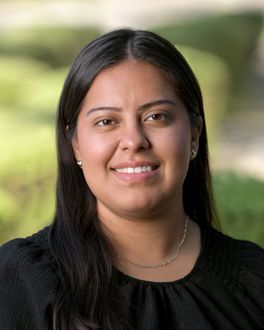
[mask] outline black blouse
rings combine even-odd
[[[226,329],[264,329],[264,250],[260,247],[253,243],[233,239],[209,227],[202,229],[202,247],[200,255],[192,271],[184,278],[170,282],[154,282],[139,280],[126,275],[115,269],[113,273],[117,278],[120,289],[130,313],[135,329],[143,330],[196,329]],[[0,330],[37,330],[52,329],[52,306],[54,302],[58,286],[58,279],[48,247],[47,236],[47,228],[26,239],[17,239],[7,243],[0,248]]]

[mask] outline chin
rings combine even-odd
[[[159,204],[160,203],[156,204],[152,202],[154,201],[145,201],[139,200],[141,201],[135,201],[132,203],[127,203],[119,206],[118,209],[125,215],[127,215],[124,217],[131,218],[135,217],[139,218],[143,218],[148,217],[148,215],[155,213],[155,210]]]

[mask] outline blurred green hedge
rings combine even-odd
[[[51,219],[54,209],[54,198],[56,167],[54,123],[55,111],[66,72],[66,69],[49,70],[43,63],[23,58],[0,57],[0,128],[1,132],[0,147],[1,156],[0,163],[0,242],[4,241],[12,237],[33,232],[41,227]]]
[[[191,66],[200,84],[203,96],[204,106],[209,143],[213,145],[214,141],[217,136],[218,130],[220,128],[219,124],[223,118],[227,110],[228,98],[231,83],[231,77],[225,62],[218,57],[210,53],[193,48],[184,46],[178,46],[178,48]]]
[[[25,235],[35,231],[51,221],[54,208],[55,177],[56,173],[54,125],[56,107],[67,69],[65,68],[51,69],[42,62],[15,57],[0,57],[0,88],[2,92],[0,96],[0,129],[4,138],[0,143],[1,156],[0,165],[0,196],[2,201],[0,205],[0,242],[19,235]],[[209,122],[213,123],[219,116],[222,107],[224,108],[225,89],[228,84],[228,74],[225,66],[216,56],[185,47],[180,49],[192,64],[206,92],[206,100],[207,108],[213,108],[208,114]],[[216,99],[216,93],[221,100],[220,104],[213,104],[211,100]]]
[[[241,78],[247,71],[250,58],[254,51],[256,46],[256,42],[263,28],[263,13],[257,12],[242,12],[244,13],[207,16],[177,23],[171,22],[166,25],[154,28],[154,30],[175,44],[190,46],[213,54],[219,57],[225,62],[229,69],[234,84],[237,84]]]
[[[229,234],[236,238],[243,239],[247,239],[258,243],[264,247],[264,205],[263,201],[264,191],[264,182],[250,177],[240,176],[234,173],[218,173],[214,175],[214,182],[215,194],[220,216],[222,223],[224,232]]]
[[[83,27],[49,26],[47,27],[37,26],[25,28],[14,28],[1,31],[0,38],[1,36],[0,51],[1,54],[26,57],[45,62],[51,66],[55,67],[68,65],[73,59],[79,51],[86,43],[95,38],[100,34],[100,30],[95,27]]]
[[[56,107],[69,64],[82,46],[100,33],[96,28],[73,29],[67,28],[35,28],[29,29],[23,29],[1,32],[0,59],[0,127],[2,139],[0,141],[0,243],[13,237],[24,236],[34,232],[51,221],[54,210],[54,199],[56,167],[54,123]],[[225,112],[227,99],[236,69],[230,69],[236,64],[220,53],[212,50],[210,46],[212,39],[218,48],[231,58],[234,47],[237,53],[243,52],[256,42],[258,24],[253,23],[252,28],[247,24],[252,16],[245,18],[241,16],[240,28],[243,34],[245,29],[244,39],[234,45],[235,35],[231,38],[228,31],[221,22],[224,18],[215,21],[215,27],[221,40],[209,36],[212,29],[206,20],[200,25],[205,27],[198,29],[194,23],[186,24],[162,31],[166,37],[178,45],[180,49],[191,65],[199,79],[204,92],[206,113],[210,137],[214,137],[218,124]],[[220,196],[226,196],[226,189],[232,190],[226,183],[224,175],[216,179],[216,190],[222,216],[228,232],[237,234],[235,224],[241,228],[240,236],[262,242],[257,234],[251,235],[246,225],[248,217],[241,218],[245,204],[242,200],[240,205],[239,193],[251,194],[246,186],[239,186],[237,206],[231,213],[229,203]],[[245,214],[254,214],[251,218],[260,219],[264,211],[252,204],[251,213],[245,210]],[[231,179],[232,189],[240,184],[240,179]],[[244,63],[246,68],[247,56],[241,55],[240,64]],[[203,41],[202,47],[197,45],[198,39]],[[227,18],[233,28],[234,22],[231,18]],[[255,185],[262,185],[258,181]],[[255,224],[252,228],[253,233]]]

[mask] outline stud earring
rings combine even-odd
[[[77,160],[77,165],[81,167],[82,167],[82,161],[81,160]]]
[[[197,154],[196,150],[194,149],[192,149],[191,152],[191,158],[189,159],[194,160],[196,158]]]

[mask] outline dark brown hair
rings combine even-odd
[[[211,180],[209,171],[206,129],[202,97],[199,85],[194,74],[186,61],[173,45],[163,38],[151,32],[145,31],[136,31],[129,29],[119,29],[101,36],[84,47],[76,58],[66,79],[59,103],[57,118],[57,136],[58,170],[56,210],[54,221],[50,233],[50,247],[55,259],[60,279],[60,288],[54,308],[54,329],[65,329],[129,329],[129,321],[126,315],[126,310],[122,310],[118,290],[112,290],[115,286],[111,263],[110,246],[100,228],[97,216],[95,198],[86,183],[82,172],[76,164],[71,142],[71,138],[75,129],[82,102],[94,79],[102,70],[131,58],[152,64],[161,70],[170,77],[188,111],[192,125],[196,124],[198,116],[202,117],[203,123],[199,146],[199,152],[195,160],[191,162],[183,189],[183,199],[185,212],[201,226],[216,225],[217,219],[213,200]]]

